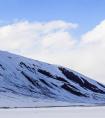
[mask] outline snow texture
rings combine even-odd
[[[0,109],[0,117],[3,118],[105,118],[105,107],[60,107],[62,108],[57,107],[55,108],[43,108],[31,109],[33,108],[27,109]]]
[[[1,108],[5,108],[12,107],[10,108],[19,107],[35,107],[56,106],[70,106],[75,105],[73,106],[82,105],[100,105],[105,104],[105,86],[102,84],[76,72],[67,68],[61,66],[49,64],[44,62],[40,62],[40,61],[30,59],[20,56],[6,52],[0,51],[0,106]]]

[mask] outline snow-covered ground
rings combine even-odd
[[[105,103],[105,85],[102,84],[83,75],[79,73],[65,67],[54,65],[39,61],[30,59],[17,55],[6,52],[0,51],[0,108],[8,107],[10,108],[14,108],[18,107],[19,108],[23,108],[27,107],[30,108],[34,107],[59,106],[63,106],[86,105],[84,106],[91,105],[104,105]]]
[[[0,109],[0,118],[105,118],[105,107],[60,107],[62,108],[57,107],[55,108],[35,108],[31,109],[33,108],[29,109]]]

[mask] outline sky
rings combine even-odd
[[[105,50],[105,15],[104,13],[105,9],[104,4],[105,6],[105,0],[0,0],[0,50],[8,51],[14,53],[18,54],[38,60],[44,61],[50,63],[66,66],[83,74],[99,81],[105,83],[105,58],[104,54]]]
[[[77,23],[80,25],[80,26],[76,32],[78,35],[83,33],[92,28],[105,18],[104,13],[103,13],[105,9],[104,4],[105,4],[105,0],[67,0],[0,0],[0,21],[5,24],[11,22],[15,20],[22,20],[20,19],[31,21],[38,21],[42,22],[45,21],[45,22],[53,20],[63,20],[68,22]]]

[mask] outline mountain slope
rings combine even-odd
[[[29,107],[50,106],[54,106],[75,105],[81,105],[85,104],[89,105],[94,104],[101,104],[105,103],[105,86],[98,82],[88,78],[76,72],[64,67],[60,66],[53,65],[38,61],[30,59],[20,56],[16,55],[6,52],[0,51],[0,107]]]

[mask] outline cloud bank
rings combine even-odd
[[[82,35],[80,39],[75,39],[72,34],[71,31],[78,27],[78,25],[73,23],[65,22],[66,21],[56,20],[58,21],[42,22],[35,22],[23,21],[15,22],[12,24],[1,26],[0,27],[0,50],[6,50],[15,53],[30,57],[39,60],[45,61],[51,63],[67,66],[84,74],[88,76],[97,80],[105,83],[105,53],[104,55],[105,49],[105,20],[96,26],[91,30]]]

